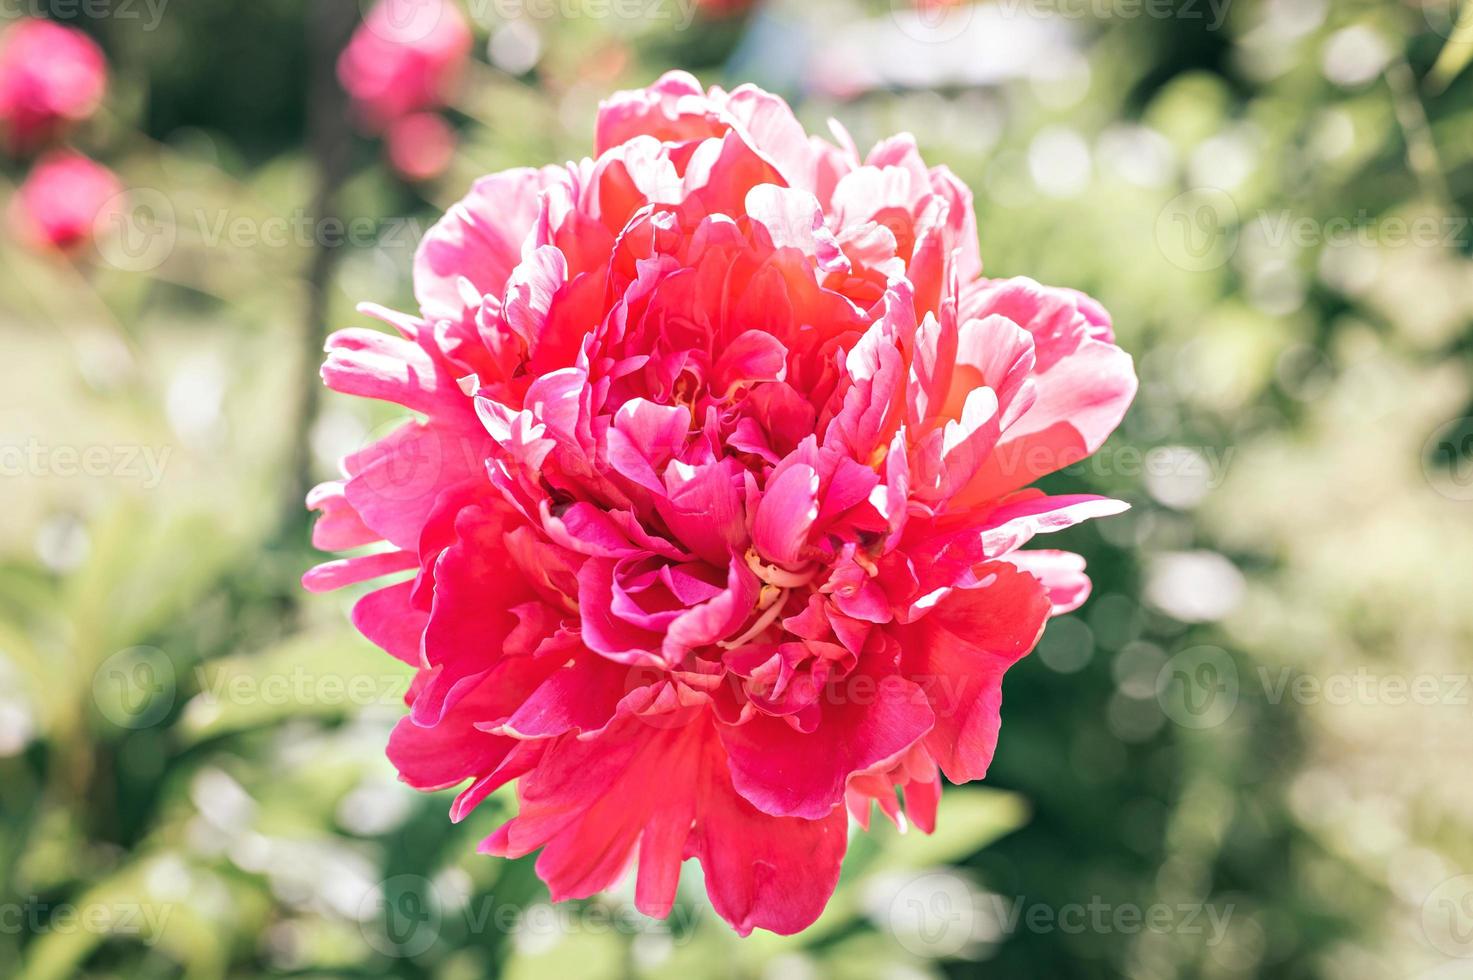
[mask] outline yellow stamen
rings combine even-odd
[[[888,444],[881,443],[872,453],[869,462],[870,467],[878,471],[884,463],[888,455],[889,449]]]

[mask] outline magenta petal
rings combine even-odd
[[[658,634],[638,627],[614,615],[612,608],[616,563],[606,559],[594,559],[585,562],[579,574],[579,602],[583,640],[591,650],[624,664],[652,664],[657,662],[662,637]]]
[[[782,381],[785,377],[788,352],[781,342],[765,331],[749,330],[737,336],[723,351],[715,366],[712,383],[714,390],[729,395],[737,385],[765,381]]]
[[[344,481],[338,480],[320,484],[309,493],[306,503],[309,509],[321,511],[321,516],[313,527],[312,545],[320,550],[346,550],[374,542],[379,538],[362,520],[346,499]]]
[[[950,780],[959,783],[984,777],[992,759],[1000,725],[1002,677],[1008,667],[1030,651],[1040,635],[1050,609],[1046,595],[1038,580],[1003,563],[982,566],[983,584],[973,589],[953,591],[925,616],[900,632],[907,675],[919,679],[935,712],[935,726],[925,744]]]
[[[797,463],[779,471],[772,483],[763,494],[753,522],[752,537],[759,553],[769,561],[790,566],[798,564],[806,541],[807,533],[819,516],[818,502],[819,478],[813,467],[803,463]]]
[[[404,551],[389,551],[353,558],[335,560],[318,565],[304,575],[302,581],[304,588],[314,592],[326,592],[417,566],[418,562],[415,553]]]
[[[551,674],[496,731],[513,737],[531,739],[552,737],[570,732],[592,733],[602,730],[612,719],[619,702],[638,675],[628,667],[590,653],[574,658]]]
[[[826,688],[820,695],[822,721],[811,735],[796,731],[785,719],[760,715],[745,724],[719,727],[730,759],[733,782],[738,792],[761,811],[775,815],[820,819],[840,805],[847,781],[853,775],[897,757],[931,730],[935,718],[921,687],[898,675],[881,676],[859,672]],[[803,772],[803,779],[793,779],[793,772]]]
[[[738,488],[739,470],[730,459],[694,467],[676,461],[665,472],[666,496],[655,500],[655,506],[679,542],[699,556],[716,565],[725,565],[732,550],[741,544],[746,534],[742,501]]]
[[[715,910],[743,937],[758,927],[786,936],[802,931],[819,916],[837,884],[841,861],[847,846],[845,813],[841,807],[818,820],[772,817],[756,809],[726,783],[719,781],[706,798],[704,814],[695,831],[695,849],[705,873],[708,894]]]
[[[420,646],[422,635],[428,620],[427,613],[414,607],[410,601],[415,586],[411,580],[369,593],[356,603],[351,614],[351,622],[364,636],[403,662],[414,667],[424,667]]]

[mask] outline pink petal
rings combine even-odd
[[[1091,581],[1085,573],[1085,561],[1081,556],[1068,552],[1052,550],[1013,551],[1005,560],[1038,579],[1046,589],[1051,605],[1050,616],[1056,616],[1074,611],[1085,602],[1091,591]]]
[[[960,783],[984,777],[992,759],[1000,725],[1002,677],[1008,667],[1030,651],[1040,635],[1049,612],[1047,594],[1035,578],[1004,563],[991,563],[978,569],[983,583],[974,589],[952,591],[922,619],[898,632],[904,651],[904,673],[926,691],[935,715],[935,726],[924,742],[950,781]]]
[[[427,232],[416,253],[414,268],[415,295],[427,319],[461,319],[467,304],[466,290],[460,284],[465,279],[471,294],[501,296],[512,271],[521,259],[522,247],[538,216],[538,192],[554,178],[555,170],[518,169],[484,177]]]
[[[812,734],[797,731],[783,718],[759,715],[744,724],[719,727],[729,757],[734,786],[745,799],[767,814],[821,819],[841,804],[849,777],[900,755],[930,730],[935,717],[921,688],[902,677],[865,671],[852,674],[821,692],[822,720]]]
[[[787,566],[799,564],[809,530],[818,518],[818,494],[820,483],[818,475],[811,466],[800,462],[775,471],[773,480],[762,495],[753,523],[752,539],[759,553],[768,561]]]

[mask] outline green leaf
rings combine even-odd
[[[1473,58],[1473,3],[1464,2],[1459,9],[1457,20],[1428,77],[1429,87],[1434,91],[1442,91],[1462,72]]]

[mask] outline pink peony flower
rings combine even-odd
[[[338,78],[352,100],[361,123],[371,132],[382,132],[397,120],[417,112],[439,108],[449,99],[467,64],[473,40],[469,25],[452,0],[379,0],[352,38],[338,61]]]
[[[28,152],[60,136],[73,125],[91,116],[100,103],[106,89],[106,63],[102,50],[83,32],[40,18],[22,18],[0,35],[0,125],[11,153]]]
[[[91,243],[99,222],[106,219],[105,210],[116,208],[123,186],[110,170],[82,155],[68,150],[55,151],[38,161],[11,201],[9,216],[12,229],[17,238],[34,248],[72,254]]]
[[[402,335],[350,328],[331,337],[323,377],[335,391],[394,402],[424,416],[345,459],[345,477],[314,489],[319,548],[380,550],[318,566],[303,581],[317,591],[394,575],[353,607],[355,626],[419,673],[387,752],[407,783],[426,791],[467,783],[450,812],[459,821],[494,790],[516,779],[520,813],[483,841],[482,852],[513,857],[542,849],[536,867],[556,900],[596,894],[636,866],[636,905],[655,917],[670,911],[683,859],[699,860],[713,907],[737,929],[795,933],[818,917],[838,878],[849,814],[866,827],[874,803],[888,818],[932,830],[942,784],[984,777],[997,740],[1003,672],[1033,647],[1049,616],[1078,607],[1090,588],[1077,555],[1020,548],[1035,536],[1125,508],[1099,496],[1047,497],[1028,483],[1095,450],[1119,422],[1136,388],[1130,357],[1114,345],[1108,315],[1085,295],[1024,280],[983,280],[970,193],[946,168],[925,166],[910,136],[888,138],[862,159],[836,125],[837,145],[806,134],[782,100],[751,86],[706,92],[680,71],[602,105],[594,160],[487,176],[426,235],[415,264],[418,317],[366,307]]]

